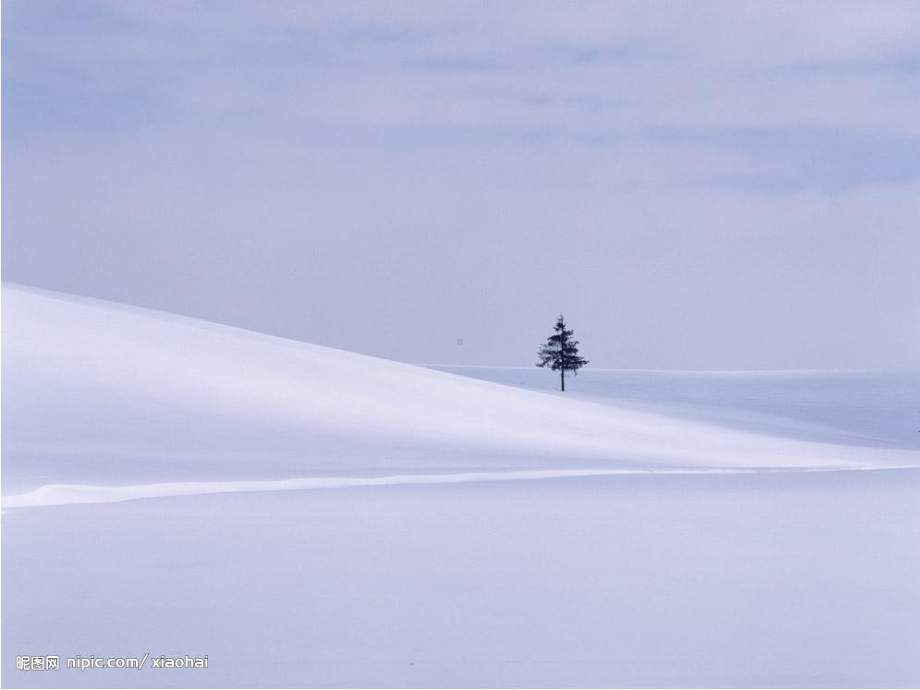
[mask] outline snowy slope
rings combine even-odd
[[[637,377],[630,400],[621,377],[598,383],[596,402],[438,372],[129,307],[10,286],[3,288],[3,647],[0,662],[5,687],[914,687],[920,679],[920,499],[920,470],[835,471],[920,464],[917,451],[896,442],[871,446],[849,434],[832,433],[833,443],[817,443],[815,429],[790,432],[782,425],[710,423],[668,411],[676,389],[662,379],[657,391]],[[209,655],[210,669],[67,669],[65,658]],[[62,669],[51,674],[16,670],[18,654],[60,654]],[[730,417],[738,397],[702,396]],[[794,408],[779,403],[769,412],[801,418]]]
[[[920,454],[914,451],[816,443],[759,434],[517,388],[147,310],[6,284],[3,288],[3,422],[5,495],[56,483],[124,485],[155,482],[264,480],[326,476],[374,476],[426,472],[599,468],[866,467],[920,465]]]
[[[568,381],[567,397],[641,410],[748,431],[796,439],[837,444],[920,450],[918,399],[920,395],[920,370],[889,370],[687,371],[608,369],[590,366]],[[558,376],[533,366],[523,367],[432,365],[434,369],[508,385],[553,393],[558,387]]]
[[[3,517],[3,687],[427,688],[568,687],[918,687],[920,673],[920,470],[698,476],[646,475],[451,485],[372,487],[335,491],[223,494],[6,511]],[[62,655],[210,655],[209,670],[111,669],[67,670],[51,673],[17,672],[15,656],[30,652]]]

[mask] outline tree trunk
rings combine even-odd
[[[565,334],[564,332],[560,334],[560,362],[561,384],[561,391],[565,392],[565,351],[566,341]]]

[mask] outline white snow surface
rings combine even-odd
[[[356,487],[346,490],[233,493],[6,511],[3,517],[3,687],[826,687],[918,687],[920,673],[920,470],[689,475],[650,474],[451,484]],[[210,655],[209,669],[137,670],[63,668],[65,657],[139,656]],[[17,654],[60,654],[63,670],[53,673],[16,671]]]
[[[3,287],[3,359],[2,678],[4,687],[911,687],[920,684],[920,481],[915,411],[918,374],[843,373],[737,374],[584,371],[563,397],[548,372],[508,368],[460,369],[464,377],[126,306],[9,285]],[[211,665],[203,669],[68,669],[67,658],[206,655]],[[59,655],[58,672],[19,671],[19,655]]]
[[[520,471],[417,474],[365,477],[315,477],[280,480],[261,480],[212,482],[180,482],[119,486],[46,485],[29,492],[4,498],[3,506],[9,508],[92,503],[115,503],[136,499],[244,492],[279,491],[430,484],[459,484],[475,482],[511,481],[645,474],[644,475],[746,474],[771,472],[764,469],[727,468],[723,469],[622,469],[526,470]],[[847,470],[831,468],[811,468],[799,470],[784,470],[792,472],[830,472]],[[872,468],[846,468],[852,471],[865,470]]]
[[[5,507],[111,499],[116,486],[124,497],[278,488],[276,481],[325,477],[387,477],[426,473],[556,471],[595,469],[740,468],[876,468],[920,465],[920,452],[902,448],[873,448],[789,438],[660,414],[627,403],[589,401],[518,388],[149,310],[7,284],[3,288],[3,414]],[[243,482],[232,488],[215,486],[215,482]]]

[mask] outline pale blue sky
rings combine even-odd
[[[418,362],[529,364],[558,312],[565,311],[593,364],[612,367],[693,368],[918,367],[920,354],[920,3],[776,2],[765,3],[99,2],[3,0],[3,279],[132,303],[381,356]]]

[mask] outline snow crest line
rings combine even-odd
[[[620,475],[704,475],[797,472],[864,471],[883,468],[845,466],[823,466],[803,468],[703,468],[673,469],[556,469],[498,472],[472,472],[452,474],[415,474],[369,477],[315,477],[273,480],[181,482],[120,486],[102,486],[55,484],[45,485],[26,493],[2,497],[2,508],[21,508],[79,504],[110,503],[141,499],[225,493],[347,488],[356,487],[528,480]],[[887,469],[908,469],[903,467],[892,467]]]

